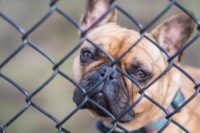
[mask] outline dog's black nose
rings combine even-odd
[[[104,65],[99,68],[99,73],[101,77],[103,77],[110,73],[112,71],[112,67],[108,65]],[[118,77],[118,73],[115,69],[108,77],[110,80],[115,79]]]

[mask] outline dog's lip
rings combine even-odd
[[[135,113],[133,110],[133,116],[135,116],[129,119],[123,119],[123,118],[125,115],[119,118],[115,117],[113,118],[115,119],[110,118],[112,117],[102,111],[98,110],[95,110],[90,108],[89,111],[90,109],[93,113],[99,115],[102,119],[106,118],[105,119],[109,118],[107,119],[113,119],[111,120],[116,121],[123,124],[126,123],[128,123],[132,121],[141,114],[138,113]]]
[[[100,105],[108,111],[108,112],[112,113],[113,110],[110,109],[109,105],[106,100],[104,94],[101,92],[99,92],[95,94],[92,98],[98,98],[96,99],[100,98],[98,99],[103,100],[104,104],[102,105],[104,106]],[[88,106],[85,107],[89,109],[90,109],[96,113],[97,114],[103,117],[109,117],[109,114],[104,111],[103,111],[97,107],[92,105],[88,105]],[[122,117],[118,119],[119,122],[124,123],[132,121],[135,117],[136,113],[133,111],[132,110],[133,115],[132,113],[131,115],[127,113],[126,115],[125,113],[123,117],[122,115]],[[100,103],[100,101],[98,101],[94,100],[98,103]],[[116,119],[118,116],[115,116]],[[101,102],[102,104],[102,101]],[[134,117],[131,117],[132,116]]]
[[[102,106],[102,107],[109,111],[110,111],[109,105],[108,104],[105,98],[103,93],[101,92],[99,92],[95,94],[91,97],[97,104],[104,104],[100,106]],[[91,109],[97,113],[98,114],[104,116],[108,116],[106,112],[103,111],[94,105],[86,105],[87,108]]]
[[[117,120],[122,123],[126,123],[131,121],[136,117],[137,113],[133,110],[132,109],[131,113],[127,111],[127,113],[126,113],[122,116],[119,118]],[[123,114],[123,113],[122,112],[122,114]],[[119,114],[119,116],[120,116],[120,115]]]
[[[94,94],[91,98],[93,100],[98,104],[105,109],[110,113],[112,114],[114,112],[112,111],[114,110],[110,109],[109,104],[108,104],[104,94],[102,93],[104,92],[98,92]],[[82,105],[82,109],[88,109],[100,116],[107,118],[107,117],[111,117],[112,116],[108,116],[110,115],[95,105],[88,103],[86,103],[83,107]],[[117,120],[121,123],[126,123],[132,121],[136,116],[136,114],[133,109],[132,114],[128,113],[123,116]],[[118,116],[115,116],[115,118],[118,118]]]

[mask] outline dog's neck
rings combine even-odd
[[[151,133],[155,132],[159,130],[168,122],[166,118],[165,120],[165,116],[161,116],[159,119],[153,122],[148,123],[148,124],[141,128],[135,131],[130,132],[132,133]],[[185,99],[184,95],[180,89],[176,92],[176,94],[173,99],[171,103],[168,108],[168,111],[171,112],[172,112],[181,106],[185,100]],[[97,127],[101,132],[102,133],[107,133],[110,129],[110,128],[104,125],[102,121],[98,121],[100,122],[97,122]],[[120,133],[115,131],[115,132],[112,133]]]
[[[167,117],[163,115],[163,116],[160,117],[160,118],[153,122],[148,123],[147,125],[135,132],[132,133],[140,133],[137,131],[144,130],[143,133],[151,133],[155,132],[159,130],[163,127],[168,123],[168,120],[164,117]],[[185,100],[185,99],[184,95],[180,89],[176,92],[176,94],[173,99],[167,110],[170,112],[173,112],[174,111],[182,105]]]

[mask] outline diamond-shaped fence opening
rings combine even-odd
[[[18,110],[22,107],[23,107],[25,103],[24,100],[25,96],[19,91],[14,87],[16,86],[14,86],[5,80],[5,79],[2,78],[0,79],[1,87],[0,87],[2,91],[1,94],[0,101],[3,101],[0,103],[2,107],[0,111],[1,116],[0,121],[0,123],[4,122],[8,120],[15,115]]]
[[[16,82],[22,86],[29,89],[26,89],[30,92],[32,91],[41,84],[48,79],[50,75],[52,75],[53,72],[51,68],[53,66],[49,61],[36,51],[27,45],[16,55],[8,62],[6,64],[1,70],[2,72],[3,73],[11,78]],[[38,74],[42,74],[41,73],[43,74],[40,77],[39,79]],[[29,67],[27,66],[28,64],[32,66],[33,67]],[[38,66],[40,66],[40,69],[37,69]],[[24,58],[23,59],[23,60],[20,59]]]
[[[2,31],[6,31],[8,32],[4,32],[6,33],[1,35],[2,37],[2,42],[0,46],[0,52],[2,53],[0,59],[1,62],[7,58],[7,57],[10,53],[11,52],[19,46],[20,44],[19,45],[21,38],[20,40],[21,34],[17,31],[8,23],[4,19],[0,18],[0,24],[1,22],[0,29]],[[11,42],[7,44],[8,43],[2,43],[7,41]],[[13,39],[10,39],[11,38]]]
[[[183,132],[190,132],[180,120],[176,119],[176,115],[185,108],[197,97],[200,90],[199,81],[183,68],[173,61],[195,42],[199,39],[200,33],[200,20],[194,16],[190,9],[185,8],[182,3],[177,0],[173,0],[165,1],[166,5],[155,15],[144,26],[134,14],[134,13],[127,10],[125,6],[120,5],[121,2],[115,1],[111,4],[107,11],[91,26],[85,30],[81,29],[79,24],[69,10],[64,10],[62,6],[58,3],[64,3],[65,1],[60,2],[59,0],[51,0],[49,3],[49,8],[29,29],[25,29],[8,15],[2,11],[0,13],[0,19],[15,29],[15,31],[22,35],[19,38],[21,42],[17,42],[15,50],[7,52],[6,57],[0,64],[0,78],[6,81],[10,84],[14,86],[16,90],[23,94],[25,103],[23,107],[7,120],[0,123],[0,133],[4,133],[9,132],[10,126],[12,129],[12,125],[20,125],[17,128],[23,129],[24,126],[29,127],[29,124],[25,125],[26,121],[20,120],[26,113],[31,115],[30,110],[36,109],[37,113],[33,113],[31,117],[29,118],[30,124],[37,124],[30,126],[37,128],[36,126],[38,125],[39,130],[32,132],[49,131],[49,126],[31,121],[30,119],[34,119],[36,121],[50,121],[51,129],[54,128],[54,132],[60,133],[64,132],[66,133],[71,132],[69,121],[76,115],[82,107],[89,103],[97,108],[110,117],[111,119],[110,127],[107,127],[101,122],[97,124],[97,128],[102,132],[117,132],[116,129],[120,129],[123,132],[135,132],[125,128],[126,127],[119,123],[119,120],[131,110],[141,103],[141,101],[146,100],[152,103],[162,112],[164,121],[161,127],[158,128],[156,132],[161,132],[168,128],[174,127],[179,129]],[[114,8],[124,17],[126,17],[141,35],[129,48],[116,59],[89,38],[85,33],[91,29],[109,14]],[[129,52],[135,48],[142,39],[145,39],[149,41],[160,51],[167,57],[167,67],[149,83],[143,87],[124,71],[119,68],[118,65],[122,59]],[[195,34],[174,54],[170,56],[165,49],[164,49],[156,42],[145,33],[154,27],[158,21],[174,8],[174,7],[190,16],[195,22],[197,26]],[[114,115],[91,98],[90,95],[91,91],[100,85],[115,70],[135,84],[138,88],[138,97],[133,104],[132,104],[118,116]],[[72,68],[72,58],[75,54],[85,42],[96,48],[110,60],[112,67],[110,71],[99,81],[88,89],[86,90],[81,86],[72,78],[72,74],[70,68]],[[177,108],[173,110],[163,105],[147,93],[150,87],[163,78],[171,69],[175,69],[178,71],[193,84],[193,88],[187,88],[192,90],[190,95],[187,95],[185,101],[180,104]],[[41,42],[34,39],[34,34],[38,34],[43,25],[49,21],[54,21],[50,18],[55,14],[60,16],[67,24],[63,30],[66,30],[66,36],[72,37],[73,35],[67,30],[76,29],[78,36],[78,30],[82,36],[82,37],[79,41],[72,45],[73,47],[66,46],[66,48],[64,56],[60,58],[56,61],[54,56],[51,55],[48,48],[47,49],[36,43]],[[68,100],[60,90],[64,88],[60,85],[63,81],[59,82],[57,77],[60,77],[66,81],[66,93],[70,93],[71,97],[75,87],[83,92],[84,98],[78,106],[74,108]],[[24,66],[24,68],[37,68],[34,70],[41,70],[46,67],[52,72],[40,71],[36,74],[36,78],[32,79],[33,74],[29,73],[25,74],[22,67],[20,71],[16,63],[11,63],[22,53],[24,54],[20,57],[22,61],[20,66]],[[30,62],[35,62],[35,64],[27,63],[23,64],[24,56],[30,56],[27,47],[38,54],[35,58],[29,57],[25,57],[30,59]],[[43,98],[49,102],[53,102],[45,107],[45,103],[40,103],[40,98],[45,97],[45,93],[51,93],[50,95],[46,94],[46,95],[50,100]],[[62,110],[67,107],[62,107],[64,103],[69,104],[71,107],[64,116],[58,113],[66,112]],[[28,79],[30,84],[35,87],[30,91],[29,86],[23,86],[23,78],[26,83]],[[85,125],[84,121],[80,116],[75,119]],[[147,8],[141,6],[141,11],[148,13]],[[49,76],[40,80],[44,73]],[[80,129],[75,131],[84,132],[89,130]],[[77,125],[70,126],[78,128],[84,126]],[[45,65],[45,63],[40,61],[43,60],[51,65]],[[15,77],[22,78],[20,83]],[[48,31],[52,32],[54,29],[59,30],[55,27]],[[45,35],[45,40],[52,39]],[[5,42],[0,41],[1,45],[6,45]],[[69,40],[66,45],[75,41]],[[59,53],[62,48],[58,48],[57,54]],[[0,33],[3,34],[10,31],[4,31]],[[35,118],[43,116],[41,120]],[[42,31],[39,36],[43,38]],[[39,80],[39,85],[34,84]],[[52,107],[55,103],[59,106]],[[63,116],[61,119],[56,116]],[[140,132],[145,132],[142,128]],[[42,64],[37,65],[38,61]],[[23,131],[21,130],[16,130],[16,132]],[[69,26],[74,28],[66,28]],[[49,48],[53,45],[49,44]],[[52,47],[55,49],[56,45]],[[9,66],[10,63],[13,66]],[[97,132],[92,130],[91,132]],[[66,67],[67,71],[64,70]],[[72,2],[68,0],[67,2]],[[4,89],[2,91],[8,90]]]

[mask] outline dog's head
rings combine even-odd
[[[142,88],[148,85],[162,73],[169,65],[166,55],[160,50],[152,42],[145,38],[141,39],[141,35],[139,32],[121,27],[116,24],[116,10],[114,9],[98,23],[89,30],[86,30],[90,27],[97,21],[100,16],[106,12],[114,0],[88,0],[86,12],[81,19],[81,23],[82,29],[86,31],[87,38],[99,46],[100,50],[91,44],[91,42],[85,41],[82,46],[79,54],[76,58],[73,65],[74,78],[86,92],[93,88],[88,95],[90,98],[109,111],[115,117],[119,116],[130,108],[131,105],[137,101],[140,96],[138,85]],[[145,33],[146,36],[160,45],[167,53],[170,56],[176,53],[179,48],[186,42],[193,32],[194,27],[194,23],[192,19],[184,13],[180,13],[171,17],[158,26],[151,33]],[[174,95],[179,86],[179,82],[178,75],[174,74],[172,69],[146,90],[144,95],[147,95],[163,105],[168,106],[173,98]],[[159,112],[159,109],[149,101],[144,98],[137,106],[125,114],[119,121],[123,123],[128,129],[135,129],[154,119]],[[108,116],[91,103],[88,103],[84,106],[97,115],[106,118]],[[83,92],[77,88],[74,93],[73,100],[78,106],[84,99]],[[112,61],[106,54],[107,52],[113,59],[117,59],[123,55],[129,48],[130,50],[114,66]],[[98,85],[94,85],[105,78],[105,80]],[[178,62],[179,57],[175,57],[174,62]],[[131,50],[130,48],[136,43],[138,43]],[[100,49],[102,49],[106,52],[104,54]],[[123,73],[123,74],[118,70],[120,69]]]

